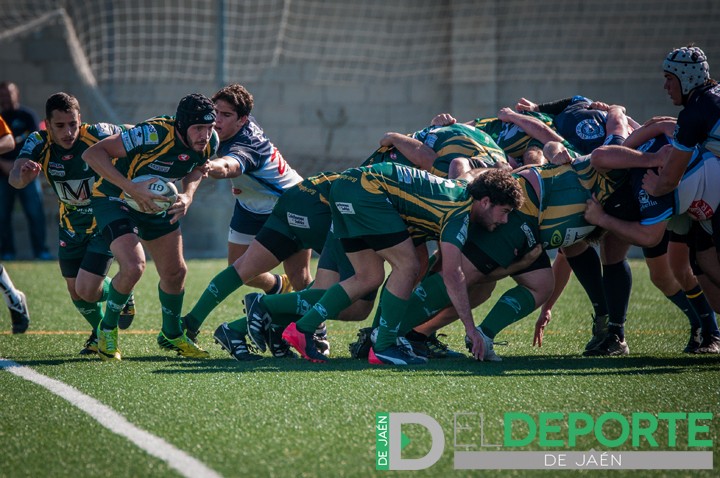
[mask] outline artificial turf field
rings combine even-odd
[[[619,358],[584,358],[579,355],[589,336],[591,305],[574,279],[557,304],[541,349],[531,347],[536,314],[506,329],[496,340],[508,340],[509,347],[495,347],[503,363],[480,363],[469,359],[435,360],[424,366],[409,368],[375,367],[349,357],[347,344],[354,339],[359,323],[329,322],[333,360],[326,364],[268,357],[260,362],[238,363],[212,342],[211,334],[220,322],[234,320],[242,311],[241,300],[248,287],[235,293],[208,318],[198,341],[212,356],[202,361],[179,358],[160,350],[154,341],[161,322],[157,292],[157,276],[151,262],[136,290],[138,316],[130,331],[120,332],[121,363],[106,363],[77,356],[90,330],[73,307],[56,263],[9,262],[5,265],[16,285],[27,294],[33,321],[27,334],[11,336],[7,309],[1,308],[0,357],[71,386],[114,410],[136,427],[164,440],[222,476],[359,476],[383,475],[452,476],[550,476],[578,474],[568,470],[521,470],[475,471],[453,469],[454,442],[477,445],[472,451],[489,450],[478,445],[503,443],[502,415],[519,411],[537,417],[540,412],[584,412],[596,419],[611,411],[629,418],[636,412],[712,413],[707,431],[695,436],[713,444],[698,448],[688,447],[687,421],[677,421],[676,444],[670,447],[667,422],[661,422],[655,434],[657,449],[644,440],[635,448],[629,439],[617,448],[602,447],[592,434],[580,437],[572,450],[635,451],[713,451],[714,470],[591,470],[580,472],[587,476],[719,476],[720,356],[681,354],[688,337],[688,320],[651,285],[643,262],[632,261],[634,281],[626,335],[632,355]],[[0,477],[78,476],[151,477],[182,476],[177,470],[133,442],[108,430],[91,416],[44,388],[5,370],[0,370]],[[444,455],[432,468],[413,472],[375,471],[375,414],[379,412],[418,412],[431,416],[441,425],[445,438]],[[184,310],[189,310],[211,278],[226,265],[220,260],[190,260]],[[417,424],[402,428],[412,441],[403,451],[404,458],[422,457],[430,448],[430,434]],[[481,413],[485,420],[484,436],[477,427],[454,436],[455,413]],[[463,351],[463,329],[457,322],[445,331],[449,345]],[[571,447],[541,447],[537,439],[517,450],[556,451]],[[611,420],[603,430],[608,437],[618,437],[623,431]],[[547,438],[567,439],[567,427],[563,424]],[[477,323],[489,309],[489,303],[474,310]],[[491,304],[511,282],[499,283]]]

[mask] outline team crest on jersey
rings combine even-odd
[[[562,245],[563,243],[563,237],[559,230],[555,230],[551,236],[550,242],[550,246],[553,247],[558,247]]]
[[[156,130],[153,125],[143,125],[143,132],[144,140],[145,144],[152,145],[157,145],[159,142],[159,136]]]
[[[178,160],[181,161],[186,161],[190,159],[190,156],[187,154],[183,154],[185,153],[178,155]]]
[[[335,205],[338,210],[341,214],[355,214],[355,212],[352,203],[342,202],[335,202]]]
[[[603,126],[599,124],[596,120],[592,119],[585,119],[579,123],[576,127],[576,133],[579,138],[586,140],[590,140],[600,138],[605,136],[605,132]]]
[[[288,226],[306,229],[310,229],[309,221],[308,217],[295,214],[288,212],[287,215]]]

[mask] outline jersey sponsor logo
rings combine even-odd
[[[159,144],[159,136],[156,130],[153,125],[144,125],[142,128],[143,132],[144,142],[149,145],[154,145]]]
[[[713,209],[708,203],[701,199],[695,200],[689,205],[688,212],[693,219],[701,221],[711,219],[714,213]]]
[[[64,170],[64,166],[62,163],[50,162],[48,164],[49,168],[54,168]]]
[[[430,134],[425,138],[424,145],[425,143],[428,147],[433,148],[438,138],[436,134]]]
[[[74,158],[74,156],[73,154],[69,154],[67,155],[63,155],[61,158],[62,161],[68,161]]]
[[[135,148],[143,144],[143,135],[141,127],[136,127],[121,133],[121,139],[126,150],[126,151],[130,151]]]
[[[187,154],[182,153],[184,154],[178,154],[178,160],[181,161],[186,161],[190,159],[190,156]]]
[[[62,247],[66,247],[67,245],[67,243],[65,241],[61,240],[59,242],[59,246]]]
[[[658,203],[650,197],[644,189],[640,189],[637,196],[641,212],[642,211],[652,206],[656,206]]]
[[[352,203],[342,202],[335,202],[335,205],[338,210],[341,214],[355,214],[355,212]]]
[[[469,221],[469,215],[467,215],[464,220],[463,226],[461,228],[456,237],[457,241],[464,245],[467,240]]]
[[[310,229],[309,221],[308,217],[295,214],[288,212],[287,215],[288,226],[306,229]]]
[[[97,123],[96,126],[98,137],[105,137],[110,136],[115,133],[119,129],[115,125],[111,125],[107,123]]]
[[[28,137],[25,142],[21,150],[21,154],[30,154],[36,146],[42,143],[42,138],[39,133],[35,132]]]
[[[595,228],[595,226],[588,225],[590,226],[571,228],[567,228],[564,241],[562,242],[562,246],[568,246],[578,242],[583,239],[592,232]]]
[[[64,177],[65,177],[66,173],[64,170],[53,169],[49,169],[48,171],[51,176]]]
[[[150,163],[147,167],[151,169],[160,172],[169,172],[170,170],[170,166],[165,166],[153,163]]]
[[[593,119],[585,119],[579,123],[576,127],[576,133],[578,137],[584,140],[588,140],[600,138],[605,136],[604,127],[595,120]]]
[[[57,181],[53,184],[58,197],[63,203],[75,206],[87,206],[90,204],[90,200],[92,189],[94,182],[94,177],[90,178],[64,181]]]
[[[537,242],[537,241],[530,227],[526,222],[521,225],[521,229],[525,235],[527,240],[528,245],[530,248],[534,247]]]

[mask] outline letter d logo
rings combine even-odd
[[[429,416],[421,413],[389,413],[389,457],[388,464],[390,470],[419,470],[427,468],[436,463],[442,455],[445,443],[444,436],[442,429],[436,420]],[[418,424],[424,427],[430,432],[432,444],[430,449],[424,457],[415,459],[403,459],[401,451],[403,439],[402,428],[402,424]]]

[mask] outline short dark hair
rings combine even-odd
[[[253,97],[241,84],[233,84],[226,86],[213,95],[212,100],[214,102],[221,100],[225,101],[231,105],[237,113],[239,118],[249,115],[254,105]]]
[[[74,110],[80,113],[80,106],[77,98],[69,94],[63,92],[59,92],[52,95],[47,99],[45,109],[46,119],[50,119],[53,111],[69,112]]]
[[[475,200],[479,200],[486,196],[495,205],[507,205],[516,209],[522,206],[524,199],[521,187],[518,181],[514,178],[510,172],[496,169],[488,169],[485,173],[481,174],[475,178],[467,185],[467,189],[470,194]]]

